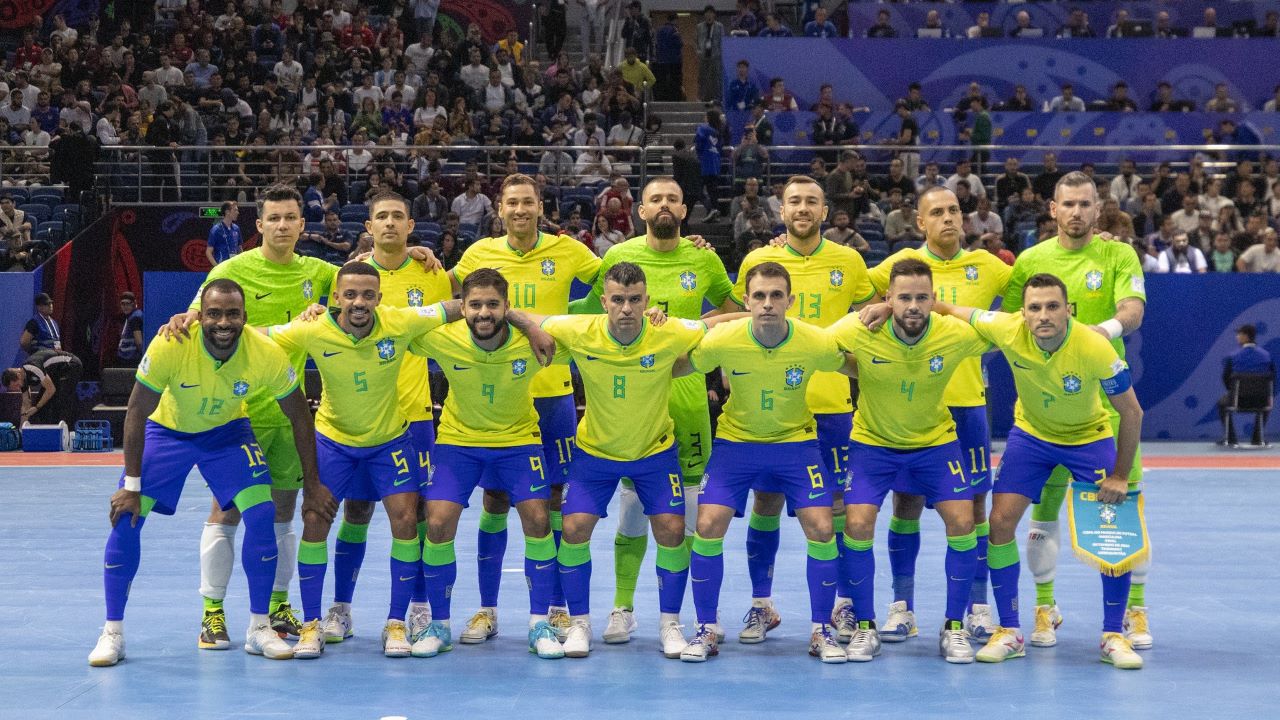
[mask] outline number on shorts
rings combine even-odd
[[[529,461],[531,470],[538,473],[540,480],[545,480],[542,458],[538,456],[529,456]]]
[[[490,405],[494,404],[495,388],[494,384],[483,384],[481,390],[481,394],[487,397]]]
[[[622,375],[615,375],[613,379],[613,398],[618,399],[625,399],[626,395],[626,377]]]
[[[557,451],[560,466],[567,465],[572,459],[572,450],[574,439],[570,438],[555,439],[555,444]]]
[[[410,472],[408,461],[404,458],[402,450],[396,450],[391,453],[391,457],[397,469],[397,474],[407,474]]]
[[[820,489],[824,487],[824,484],[820,465],[809,465],[806,467],[811,483],[811,488],[816,489]]]
[[[678,498],[683,497],[683,486],[682,477],[680,474],[672,473],[669,476],[673,497]]]
[[[366,371],[356,371],[353,375],[353,379],[356,391],[362,393],[368,391],[369,387],[366,378]]]
[[[844,467],[842,463],[841,448],[839,447],[831,447],[831,453],[833,457],[833,468],[836,473],[841,473],[844,471]]]
[[[988,470],[985,447],[970,448],[969,452],[971,463],[971,473],[977,474]],[[981,462],[981,467],[979,467],[979,459]]]
[[[948,461],[948,467],[952,475],[963,476],[963,469],[961,463],[956,461]]]
[[[251,469],[265,464],[263,452],[257,442],[253,443],[242,444],[240,447],[246,454]]]
[[[1104,469],[1095,469],[1094,473],[1097,477],[1096,482],[1099,483],[1105,481],[1108,476],[1108,472]]]
[[[900,393],[907,395],[907,401],[912,401],[915,387],[915,382],[913,381],[909,383],[905,380],[901,380]]]
[[[774,399],[770,397],[773,391],[766,389],[762,389],[760,403],[762,411],[770,411],[774,409]]]

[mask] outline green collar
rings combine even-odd
[[[381,324],[380,315],[376,306],[373,311],[374,322],[373,327],[368,335],[364,338],[357,338],[352,334],[343,329],[336,319],[337,315],[340,313],[340,309],[332,308],[326,315],[335,328],[339,330],[353,345],[357,345],[375,335],[379,329]]]
[[[510,345],[515,334],[515,330],[511,327],[510,323],[507,323],[507,338],[499,347],[491,351],[480,346],[476,341],[469,328],[467,334],[472,345],[477,351],[487,353],[497,352],[505,348]]]
[[[624,343],[619,340],[613,335],[611,330],[608,325],[607,315],[605,320],[606,328],[606,333],[610,340],[611,340],[620,347],[624,349],[629,349],[634,347],[645,337],[649,323],[646,317],[641,316],[641,329],[639,333],[631,343]]]
[[[955,255],[951,258],[943,258],[932,252],[927,243],[922,248],[924,253],[931,258],[941,262],[949,262],[958,259],[967,252],[963,247],[959,247]]]
[[[368,262],[378,269],[390,272],[394,272],[402,270],[409,266],[412,261],[412,258],[407,256],[404,262],[398,268],[386,268],[379,263],[371,256]]]
[[[787,343],[793,337],[794,331],[794,322],[789,318],[787,318],[787,335],[776,345],[771,347],[763,345],[754,334],[753,329],[753,320],[748,320],[747,326],[748,334],[756,345],[762,349],[771,351],[779,349]]]
[[[792,247],[790,243],[784,245],[785,249],[791,253],[799,257],[811,257],[815,256],[821,252],[827,242],[826,238],[821,238],[819,243],[809,255],[803,255]]]
[[[511,245],[509,234],[504,237],[504,242],[509,249],[518,256],[522,257],[536,250],[540,245],[543,234],[541,231],[537,231],[536,238],[534,246],[528,251],[523,251],[518,249]]]
[[[896,326],[893,324],[891,317],[889,321],[891,336],[899,343],[908,349],[918,347],[926,340],[932,328],[932,312],[926,321],[926,326],[919,339],[913,344],[908,344],[899,337],[896,332]]]

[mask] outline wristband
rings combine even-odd
[[[1124,332],[1123,324],[1114,317],[1099,324],[1099,327],[1104,330],[1111,339],[1114,339],[1122,336]]]
[[[132,476],[126,475],[123,479],[123,489],[130,492],[140,492],[141,488],[141,478],[138,476]]]

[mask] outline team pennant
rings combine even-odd
[[[1125,501],[1119,504],[1103,503],[1098,500],[1096,483],[1072,482],[1068,510],[1069,524],[1073,548],[1078,558],[1107,576],[1120,576],[1129,572],[1137,565],[1148,559],[1150,551],[1144,512],[1144,498],[1138,490],[1129,491]]]

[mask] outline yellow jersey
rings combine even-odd
[[[442,270],[426,272],[420,263],[409,258],[399,267],[394,269],[384,268],[371,257],[367,262],[378,269],[381,279],[382,304],[389,307],[401,308],[430,306],[452,298],[452,287],[448,274]],[[433,420],[427,360],[419,355],[412,355],[403,359],[398,382],[400,409],[409,423]]]

